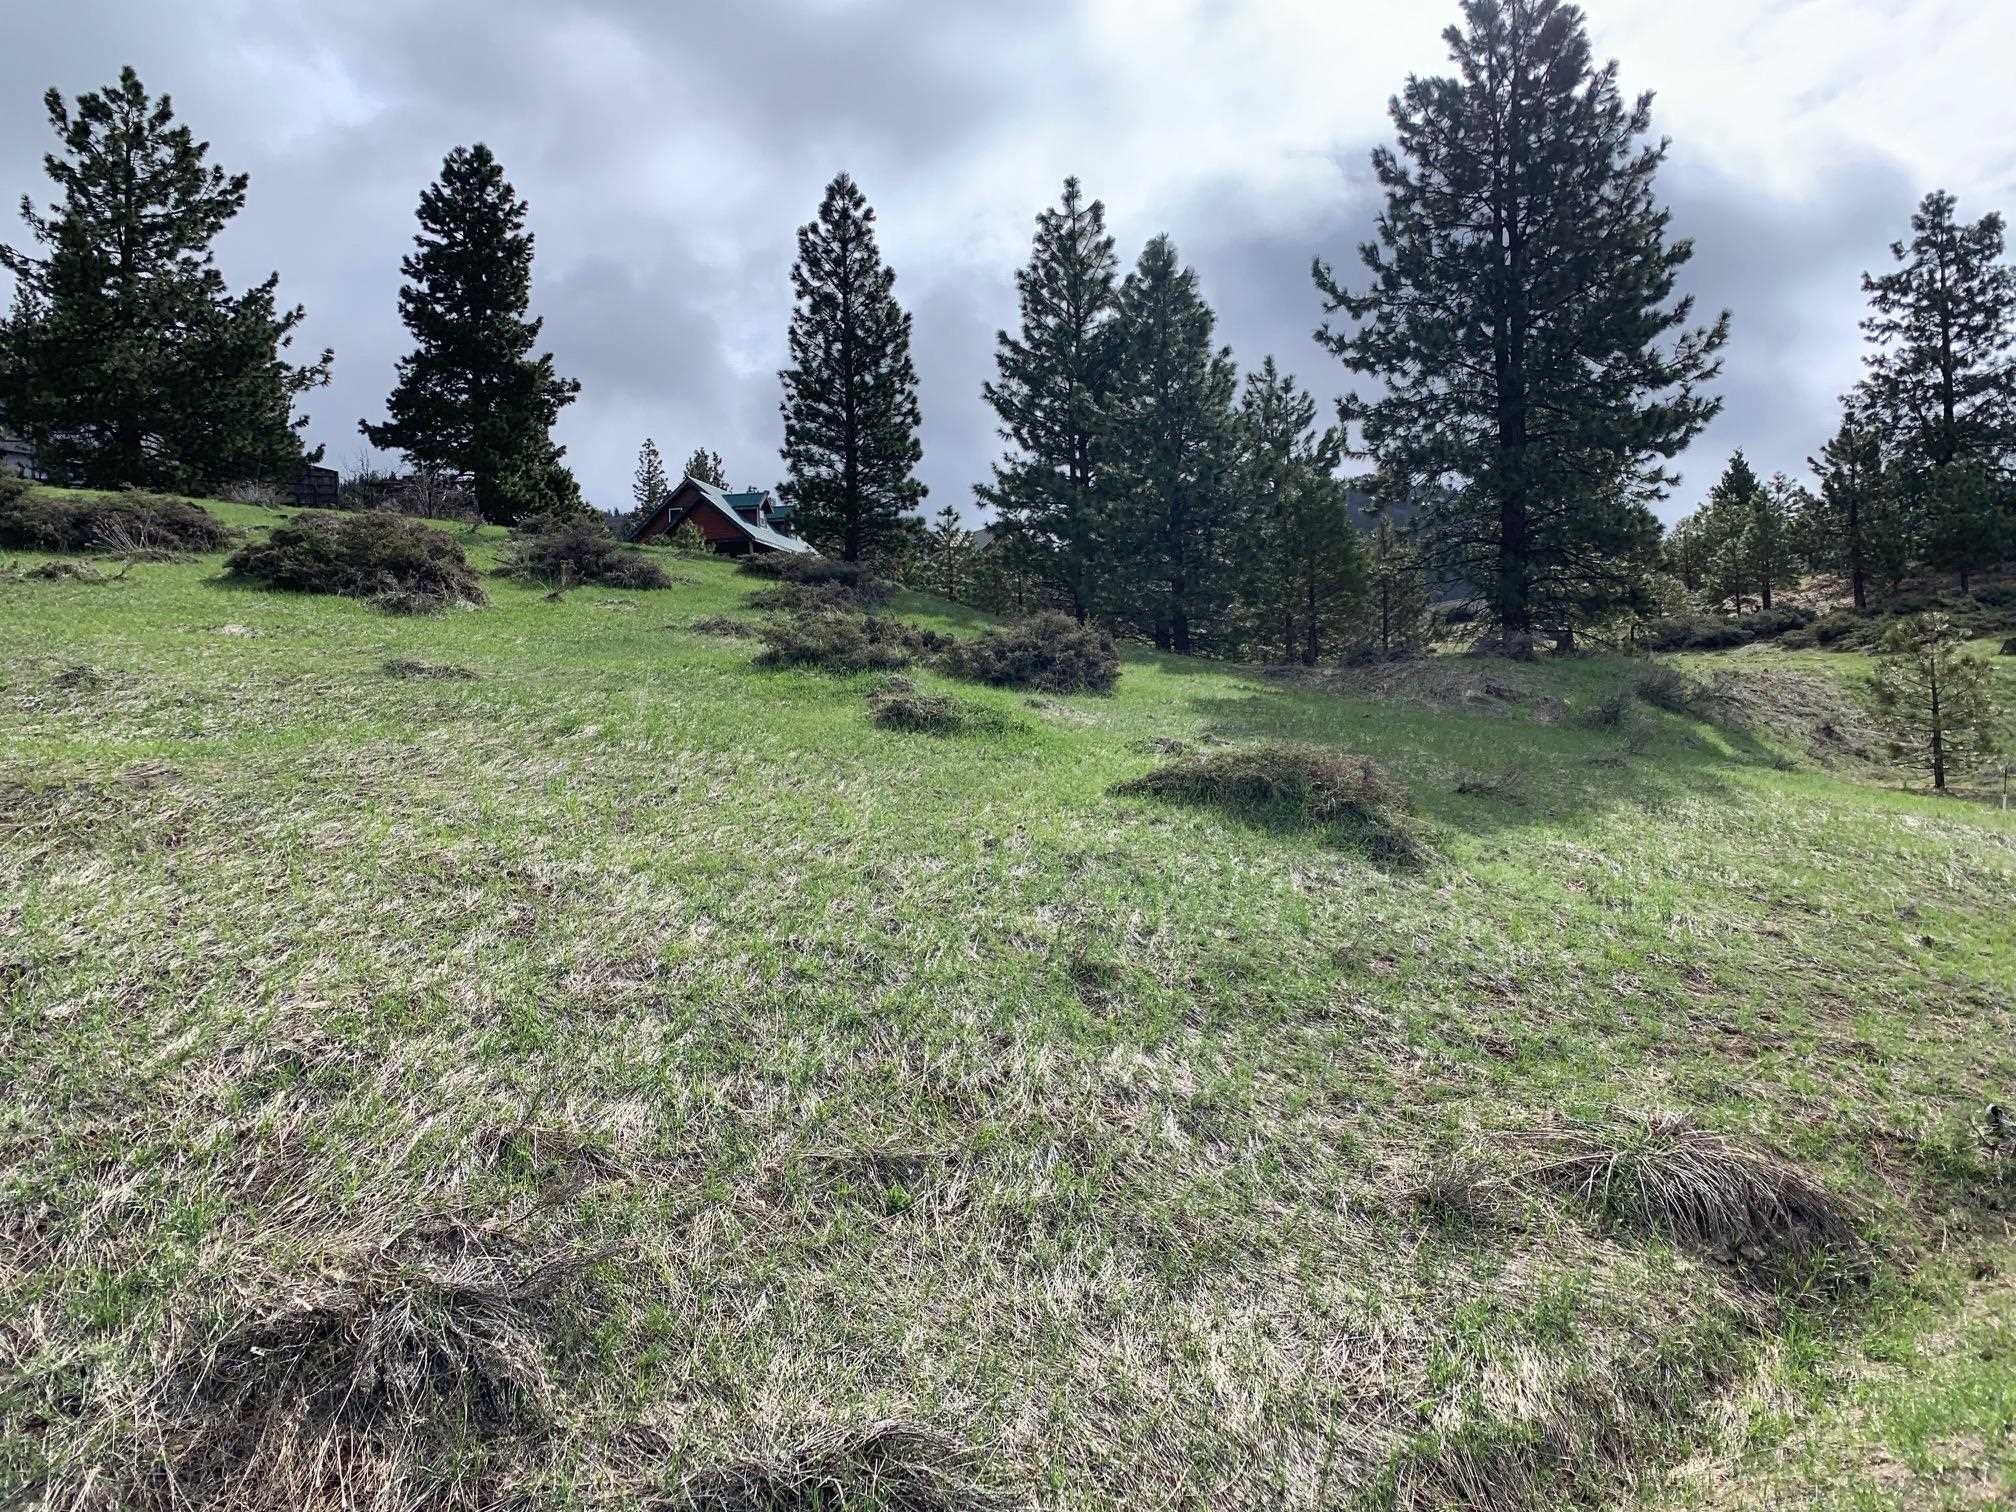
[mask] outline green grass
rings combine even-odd
[[[1982,1314],[2016,1189],[1975,1128],[1987,1101],[2016,1102],[2016,818],[1790,760],[1782,740],[1638,707],[1610,726],[1583,718],[1636,671],[1603,657],[1514,668],[1439,659],[1373,698],[1132,650],[1115,697],[1039,698],[916,675],[994,716],[942,739],[875,728],[871,679],[752,669],[753,643],[689,630],[759,587],[720,562],[666,558],[671,590],[545,592],[492,577],[489,607],[418,620],[222,583],[219,558],[135,566],[122,582],[0,585],[0,1487],[61,1508],[167,1506],[163,1465],[231,1477],[250,1504],[384,1494],[383,1506],[958,1506],[1451,1506],[1733,1496],[1766,1466],[1880,1486],[1893,1459],[1936,1495],[2015,1485],[2006,1325]],[[1875,1256],[1852,1275],[1745,1275],[1526,1178],[1546,1136],[1664,1110],[1799,1165],[1855,1213]],[[1154,765],[1151,742],[1307,741],[1372,757],[1406,787],[1425,865],[1384,866],[1341,833],[1110,794]],[[981,618],[913,595],[898,610],[958,634]],[[394,657],[473,669],[470,681],[389,676]],[[251,530],[272,513],[215,506]]]

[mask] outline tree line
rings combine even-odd
[[[912,330],[860,185],[841,173],[798,236],[782,398],[784,495],[812,543],[847,559],[891,555],[1183,651],[1320,659],[1347,647],[1394,648],[1419,637],[1430,596],[1467,600],[1506,644],[1576,635],[1690,593],[1706,603],[1765,606],[1801,570],[1840,571],[1859,605],[1921,569],[1969,576],[2004,559],[2016,536],[2016,287],[1998,215],[1963,223],[1951,195],[1928,195],[1887,273],[1867,276],[1869,360],[1836,434],[1811,460],[1817,491],[1734,458],[1702,508],[1666,533],[1653,510],[1677,486],[1671,464],[1715,416],[1729,313],[1700,316],[1678,282],[1693,253],[1655,192],[1667,145],[1652,135],[1651,96],[1623,94],[1616,64],[1595,62],[1580,8],[1557,0],[1467,0],[1445,36],[1454,72],[1409,80],[1390,108],[1395,138],[1371,157],[1384,204],[1354,277],[1314,259],[1320,347],[1368,384],[1329,415],[1273,355],[1244,371],[1222,343],[1196,271],[1158,234],[1123,272],[1103,206],[1073,178],[1041,213],[984,394],[1003,449],[977,496],[992,518],[983,570],[953,509],[926,527]],[[297,362],[288,353],[304,312],[279,306],[276,279],[233,293],[211,263],[210,245],[247,193],[126,69],[117,85],[75,102],[46,97],[62,151],[46,160],[61,199],[44,214],[22,205],[37,252],[0,249],[18,292],[0,334],[0,412],[74,482],[184,488],[283,473],[305,459],[297,401],[328,379],[332,354]],[[510,523],[585,507],[551,427],[580,390],[538,348],[527,209],[487,147],[456,147],[422,197],[398,303],[411,339],[380,422],[359,422],[365,438],[467,488],[483,518]],[[653,442],[639,460],[639,508],[672,485]],[[725,481],[719,458],[701,449],[686,470]]]

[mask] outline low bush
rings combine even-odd
[[[1634,685],[1636,696],[1648,705],[1677,714],[1693,713],[1699,694],[1698,687],[1675,668],[1663,665],[1654,665],[1641,674]]]
[[[565,585],[586,585],[630,589],[662,589],[670,586],[670,579],[658,564],[634,548],[617,543],[601,526],[590,523],[567,523],[519,535],[513,542],[499,569],[504,575],[531,582]]]
[[[815,554],[762,553],[749,555],[740,560],[739,571],[745,575],[779,582],[809,586],[833,586],[859,591],[871,585],[883,586],[870,565],[862,562],[851,562]]]
[[[761,628],[760,635],[766,647],[755,661],[765,668],[808,667],[839,673],[899,670],[917,657],[943,649],[946,638],[883,616],[831,611],[797,613]]]
[[[373,599],[408,612],[484,601],[483,591],[459,544],[452,536],[405,516],[370,512],[354,514],[303,514],[273,529],[268,540],[245,545],[229,559],[229,576],[279,589]]]
[[[1999,654],[2003,656],[2016,656],[2016,636],[2004,640],[2000,648]]]
[[[695,632],[729,638],[752,639],[761,637],[763,627],[751,621],[728,616],[711,616],[694,621],[688,628]]]
[[[1275,742],[1183,758],[1113,787],[1114,795],[1159,798],[1192,805],[1219,808],[1275,823],[1339,827],[1348,831],[1378,859],[1411,862],[1426,854],[1403,824],[1407,794],[1381,767],[1364,757],[1309,744]]]
[[[1812,625],[1817,617],[1813,611],[1802,607],[1780,605],[1768,610],[1732,617],[1698,614],[1671,615],[1650,622],[1641,644],[1653,652],[1732,649],[1762,641],[1774,640]]]
[[[878,607],[894,595],[892,586],[878,579],[864,578],[859,584],[851,585],[835,581],[811,583],[783,582],[750,593],[745,601],[749,607],[772,612],[865,611]]]
[[[942,662],[946,670],[958,676],[996,686],[1024,688],[1056,694],[1086,692],[1109,693],[1117,682],[1121,665],[1114,644],[1104,632],[1059,613],[1046,613],[950,646]]]
[[[966,707],[950,696],[925,693],[906,678],[892,677],[869,695],[868,705],[871,721],[881,728],[905,732],[944,735],[957,734],[974,721]]]
[[[1575,722],[1589,729],[1619,729],[1629,721],[1632,709],[1632,693],[1625,689],[1615,689],[1603,695],[1593,704],[1579,711],[1575,717]]]
[[[31,489],[10,477],[8,488],[0,492],[0,546],[51,552],[96,552],[151,559],[219,550],[230,543],[233,534],[198,506],[157,494],[134,491],[96,497],[72,498]]]

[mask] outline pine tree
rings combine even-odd
[[[1944,614],[1922,614],[1898,622],[1885,634],[1875,682],[1878,704],[1893,720],[1896,731],[1893,751],[1901,762],[1930,773],[1935,789],[1945,789],[1949,776],[1964,772],[1995,748],[1997,713],[1993,674],[1985,660],[1965,650],[1965,641]]]
[[[633,482],[633,497],[639,519],[647,518],[655,512],[669,494],[671,490],[661,455],[653,439],[647,436],[641,446]]]
[[[1408,533],[1396,525],[1389,513],[1381,512],[1366,533],[1366,589],[1356,637],[1362,648],[1386,657],[1416,649],[1428,639],[1430,594],[1420,552]]]
[[[2003,218],[1992,213],[1969,225],[1957,221],[1955,197],[1936,191],[1926,196],[1912,218],[1912,239],[1891,246],[1895,269],[1863,278],[1872,313],[1861,324],[1872,349],[1855,403],[1882,434],[1897,485],[1926,532],[1919,549],[1927,564],[1956,573],[1964,590],[1971,571],[1993,563],[2005,543],[2000,515],[1968,517],[1983,501],[1980,490],[2016,470],[2016,267],[2006,263]],[[1949,478],[1951,469],[1974,470]]]
[[[997,333],[998,380],[983,385],[983,396],[995,411],[1009,451],[994,468],[994,484],[977,492],[997,511],[1004,533],[1017,537],[1022,553],[1073,609],[1082,624],[1090,614],[1102,569],[1102,411],[1115,359],[1112,324],[1118,265],[1100,201],[1085,202],[1076,177],[1065,180],[1060,206],[1039,213],[1031,261],[1015,275],[1021,310],[1020,334]]]
[[[725,491],[728,487],[724,464],[719,454],[704,447],[697,447],[685,463],[684,477],[709,484]]]
[[[1885,461],[1880,433],[1851,412],[1817,457],[1809,459],[1809,466],[1821,483],[1820,493],[1807,498],[1800,529],[1803,552],[1816,567],[1839,573],[1849,581],[1853,606],[1859,612],[1869,609],[1869,585],[1883,561],[1900,547],[1888,495]]]
[[[972,535],[965,527],[956,507],[948,504],[936,514],[924,542],[922,554],[922,586],[948,600],[965,603],[972,583],[975,551]]]
[[[1317,334],[1352,370],[1381,380],[1381,398],[1349,397],[1339,413],[1357,424],[1393,498],[1446,478],[1458,486],[1423,500],[1420,538],[1438,576],[1473,584],[1510,640],[1595,612],[1636,591],[1658,530],[1647,506],[1673,482],[1663,467],[1720,409],[1700,388],[1716,376],[1728,318],[1691,331],[1692,299],[1672,297],[1692,244],[1666,239],[1669,216],[1653,197],[1666,146],[1648,141],[1651,97],[1623,102],[1614,64],[1594,67],[1580,9],[1556,0],[1463,0],[1465,26],[1444,33],[1459,77],[1412,78],[1391,109],[1399,144],[1372,157],[1387,198],[1376,241],[1360,249],[1372,283],[1362,294],[1345,290],[1320,258],[1314,272],[1328,308],[1360,324]]]
[[[921,458],[917,380],[910,354],[911,318],[893,299],[894,272],[882,262],[875,236],[875,214],[850,176],[842,172],[828,185],[816,220],[800,228],[792,278],[796,299],[788,340],[792,366],[782,372],[787,478],[780,491],[797,509],[795,527],[812,543],[849,561],[894,547],[906,538],[905,516],[928,492],[913,473]]]
[[[116,84],[77,99],[74,113],[54,88],[44,98],[60,146],[43,164],[62,196],[45,217],[23,196],[22,217],[44,256],[0,246],[0,262],[16,279],[14,310],[0,328],[0,412],[33,443],[53,475],[92,487],[139,485],[203,491],[234,480],[282,480],[322,452],[305,453],[293,407],[299,397],[328,381],[332,353],[298,366],[283,357],[306,312],[277,306],[277,273],[240,295],[231,293],[213,262],[212,243],[245,204],[249,179],[206,163],[208,146],[176,123],[170,97],[151,98],[130,66]]]
[[[1115,550],[1107,585],[1129,623],[1151,635],[1159,648],[1184,653],[1226,633],[1216,619],[1230,585],[1221,541],[1233,447],[1232,403],[1238,376],[1229,349],[1213,347],[1215,316],[1199,294],[1195,270],[1182,267],[1169,237],[1159,236],[1150,241],[1117,296],[1116,365],[1106,411],[1104,452],[1110,463],[1108,490]]]
[[[1731,603],[1740,615],[1745,599],[1755,592],[1762,608],[1771,608],[1771,594],[1783,554],[1784,531],[1767,492],[1740,448],[1736,451],[1699,512],[1692,518],[1692,526],[1699,533],[1701,560],[1700,582],[1703,595],[1711,604]]]
[[[1242,539],[1237,566],[1243,606],[1256,619],[1259,642],[1286,659],[1314,666],[1329,647],[1335,625],[1353,616],[1365,589],[1365,565],[1360,533],[1349,514],[1346,488],[1333,476],[1342,450],[1337,432],[1315,433],[1316,401],[1269,357],[1245,380],[1237,420],[1238,460],[1234,478]]]
[[[401,316],[416,345],[398,364],[398,380],[387,402],[387,422],[359,424],[372,446],[404,452],[416,464],[468,481],[482,517],[498,524],[579,510],[580,493],[549,434],[561,410],[578,396],[579,382],[556,375],[551,354],[532,355],[544,321],[527,317],[535,239],[524,227],[527,209],[486,145],[451,150],[436,181],[420,197],[415,250],[402,261]]]

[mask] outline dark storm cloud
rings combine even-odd
[[[991,374],[995,330],[1014,321],[1013,269],[1026,256],[1033,217],[1070,172],[1108,202],[1123,264],[1165,229],[1197,270],[1244,371],[1270,352],[1327,402],[1353,381],[1310,337],[1323,315],[1307,269],[1318,253],[1349,275],[1376,208],[1365,154],[1384,135],[1378,109],[1408,67],[1438,67],[1441,18],[1402,4],[1345,20],[1318,0],[1276,0],[1266,8],[1173,0],[792,0],[667,4],[638,0],[256,3],[246,0],[71,0],[35,6],[0,57],[0,192],[44,196],[42,89],[95,89],[131,60],[230,169],[252,174],[250,206],[219,244],[220,262],[239,283],[281,270],[283,295],[309,307],[302,345],[337,348],[335,384],[311,398],[312,434],[341,466],[357,452],[357,418],[378,416],[404,339],[395,300],[416,198],[452,145],[487,140],[527,199],[540,247],[533,300],[561,369],[584,383],[559,432],[593,501],[622,506],[638,441],[650,432],[676,465],[697,444],[721,450],[736,481],[770,484],[779,473],[777,397],[795,232],[835,169],[853,170],[881,213],[882,242],[914,320],[931,509],[970,502],[998,447],[979,386]],[[1687,279],[1706,311],[1734,309],[1724,417],[1686,459],[1689,500],[1738,444],[1764,469],[1797,468],[1831,429],[1834,397],[1856,376],[1859,272],[1880,262],[1922,188],[1882,149],[1829,138],[1802,179],[1724,155],[1676,153],[1662,186],[1699,253]],[[1701,86],[1682,73],[1661,85],[1669,101]],[[1774,169],[1792,149],[1759,131]]]

